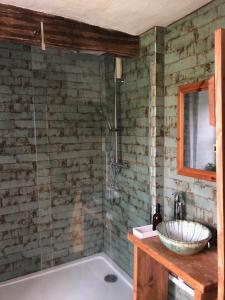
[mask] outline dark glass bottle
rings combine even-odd
[[[162,222],[162,217],[160,213],[160,205],[161,204],[157,203],[156,208],[156,212],[153,216],[153,230],[156,230],[156,226],[161,222]]]

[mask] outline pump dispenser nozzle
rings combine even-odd
[[[185,204],[183,199],[182,194],[181,192],[175,192],[177,193],[173,193],[174,199],[174,219],[177,220],[182,220],[184,219],[185,209]]]

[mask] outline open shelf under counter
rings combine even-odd
[[[168,281],[169,273],[171,272],[183,280],[189,286],[194,289],[195,300],[213,300],[217,299],[217,284],[218,280],[217,259],[217,249],[214,247],[203,251],[197,254],[188,256],[182,256],[172,252],[161,243],[159,237],[155,237],[140,239],[130,233],[128,235],[128,240],[134,244],[134,289],[133,300],[166,300],[168,296]]]

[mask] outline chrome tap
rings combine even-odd
[[[184,201],[182,192],[176,192],[172,194],[174,197],[174,219],[177,220],[183,220],[185,216],[185,203]]]

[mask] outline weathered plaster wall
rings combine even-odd
[[[0,164],[0,281],[35,271],[83,256],[89,255],[100,251],[103,246],[102,205],[102,181],[103,177],[102,164],[101,117],[95,113],[95,107],[100,103],[100,59],[89,55],[80,55],[52,49],[45,52],[37,49],[24,46],[0,43],[0,145],[1,149]]]

